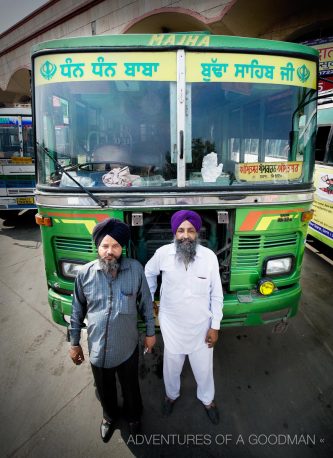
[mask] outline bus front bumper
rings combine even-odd
[[[70,317],[72,308],[72,296],[70,295],[60,294],[56,292],[50,288],[48,291],[48,300],[51,310],[53,320],[57,323],[63,326],[69,326],[69,319],[66,317]]]
[[[272,323],[287,319],[296,315],[297,313],[301,295],[301,286],[297,283],[289,287],[275,291],[271,296],[263,296],[253,291],[242,291],[235,294],[225,294],[224,299],[224,305],[222,326],[252,326]]]
[[[257,294],[252,291],[243,291],[231,294],[225,294],[224,299],[223,319],[221,323],[222,327],[233,326],[252,326],[272,323],[287,319],[296,315],[301,294],[301,289],[298,283],[289,287],[275,291],[271,296],[262,296]],[[64,326],[68,326],[71,313],[72,296],[68,295],[60,294],[49,288],[48,298],[51,309],[53,320],[57,323]],[[139,325],[139,328],[144,327]]]

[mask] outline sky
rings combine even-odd
[[[0,0],[0,34],[7,30],[22,19],[37,9],[43,4],[47,3],[47,0]]]

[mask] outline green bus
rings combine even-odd
[[[32,123],[31,108],[24,106],[18,106],[16,107],[0,108],[0,217],[5,219],[9,216],[15,216],[28,210],[36,208],[34,201],[35,177],[35,158],[32,131]]]
[[[333,249],[333,90],[322,91],[318,100],[317,123],[317,131],[315,149],[315,166],[314,183],[316,188],[314,198],[314,212],[313,219],[309,222],[308,234],[315,238],[329,247]]]
[[[131,226],[132,238],[126,254],[145,264],[159,246],[171,242],[170,216],[179,209],[195,209],[202,217],[201,243],[213,250],[218,257],[225,298],[222,326],[234,326],[284,322],[296,314],[301,294],[300,279],[305,240],[312,207],[318,59],[317,51],[303,45],[258,39],[211,35],[204,33],[98,36],[61,39],[37,44],[32,50],[33,108],[37,154],[36,219],[41,228],[50,308],[54,321],[65,326],[69,324],[74,279],[80,267],[98,256],[90,236],[94,225],[108,217],[120,218]]]

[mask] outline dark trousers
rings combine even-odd
[[[117,373],[122,392],[123,400],[123,409],[126,420],[132,422],[140,420],[142,412],[142,402],[139,384],[138,375],[139,352],[138,345],[130,358],[118,366],[113,368],[103,368],[97,367],[91,364],[93,374],[100,401],[103,409],[103,415],[105,419],[110,421],[118,417],[119,411],[117,398],[116,375]]]

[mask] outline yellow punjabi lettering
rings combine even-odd
[[[210,44],[210,37],[208,36],[204,36],[200,42],[199,40],[198,46],[209,46]]]
[[[175,43],[175,35],[170,35],[164,42],[163,44],[166,45],[174,45]]]
[[[181,37],[178,43],[176,44],[181,45],[185,44],[187,36],[185,35],[181,35]]]
[[[162,45],[162,43],[164,36],[160,34],[155,34],[157,35],[153,35],[150,40],[149,45]]]
[[[191,35],[187,37],[186,44],[189,46],[194,46],[196,43],[199,37],[198,35]]]
[[[182,34],[178,35],[174,34],[168,35],[159,34],[155,34],[150,38],[149,45],[155,45],[159,46],[166,45],[180,45],[195,46],[195,45],[204,47],[210,45],[210,37],[207,35],[201,37],[201,35],[188,35]]]

